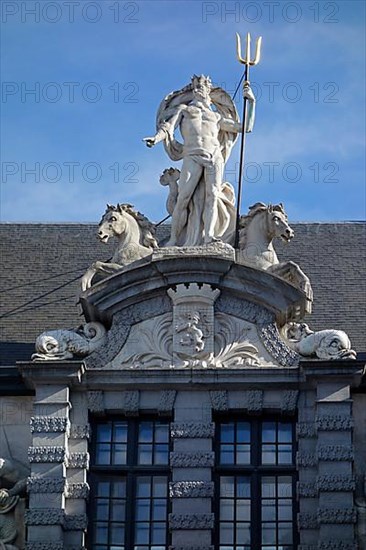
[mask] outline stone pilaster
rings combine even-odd
[[[214,435],[214,425],[211,421],[211,405],[209,392],[190,392],[188,402],[186,391],[178,391],[175,402],[175,420],[171,427],[171,435],[173,442],[173,451],[170,458],[170,462],[172,470],[172,481],[170,485],[170,497],[172,501],[172,512],[169,518],[169,525],[172,535],[172,549],[185,550],[195,548],[205,550],[211,548],[211,533],[214,526],[214,517],[211,507],[211,502],[214,492],[212,477],[212,468],[214,464],[214,454],[212,448],[212,439]]]
[[[326,364],[314,361],[302,364],[304,374],[314,393],[314,410],[315,414],[314,423],[308,426],[308,435],[316,437],[316,451],[312,447],[310,455],[313,455],[312,468],[316,475],[307,488],[300,486],[300,497],[306,498],[305,492],[308,491],[310,499],[317,498],[317,508],[309,509],[308,514],[300,514],[300,525],[317,531],[317,537],[313,539],[318,548],[338,548],[341,541],[343,548],[356,548],[355,532],[356,512],[354,506],[354,494],[352,433],[353,429],[351,387],[358,384],[362,370],[357,363],[340,361]],[[299,429],[306,433],[305,424]],[[310,543],[302,537],[301,542]]]
[[[35,389],[34,413],[30,422],[30,428],[32,435],[32,444],[29,448],[28,455],[31,467],[31,474],[28,479],[29,507],[25,515],[25,520],[28,530],[26,548],[31,549],[46,548],[52,540],[53,548],[61,549],[65,547],[65,532],[73,520],[67,513],[66,506],[67,484],[67,469],[70,457],[69,446],[69,441],[71,429],[70,418],[71,405],[70,400],[70,387],[80,383],[84,368],[82,363],[78,362],[62,363],[43,362],[39,363],[22,364],[20,368],[27,385]],[[83,545],[83,541],[79,540],[80,549]]]

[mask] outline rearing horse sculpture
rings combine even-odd
[[[115,206],[107,204],[107,209],[99,224],[98,237],[102,242],[107,243],[110,237],[114,236],[118,238],[118,245],[111,260],[107,262],[95,261],[82,277],[81,285],[83,291],[91,287],[93,277],[98,273],[106,277],[120,270],[125,266],[152,253],[153,249],[158,246],[157,242],[154,236],[154,225],[144,216],[135,210],[131,204],[118,204]]]
[[[300,289],[305,293],[307,298],[306,311],[310,314],[313,297],[311,285],[309,279],[297,264],[291,261],[287,262],[279,262],[278,258],[272,243],[273,239],[276,237],[288,242],[294,237],[294,231],[289,225],[286,213],[282,204],[272,205],[267,205],[263,203],[257,203],[250,207],[248,215],[241,217],[239,225],[239,248],[241,251],[242,259],[249,264],[272,273],[280,277]]]

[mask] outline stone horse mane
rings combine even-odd
[[[239,223],[240,236],[240,240],[239,244],[243,247],[246,243],[247,239],[247,231],[249,226],[253,219],[258,213],[268,211],[269,213],[274,212],[279,212],[285,216],[286,222],[288,218],[286,214],[282,202],[276,205],[266,204],[259,202],[249,207],[249,212],[246,216],[241,216]]]
[[[112,211],[117,212],[122,214],[125,212],[134,218],[138,224],[141,231],[140,240],[140,244],[146,247],[155,248],[158,246],[157,240],[155,238],[155,226],[142,214],[138,211],[134,209],[133,205],[126,203],[122,204],[118,203],[116,206],[108,204],[106,211],[103,216],[104,217],[107,213]]]

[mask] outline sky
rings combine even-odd
[[[2,31],[1,56],[1,222],[98,222],[105,210],[105,203],[130,203],[155,223],[166,217],[167,189],[158,183],[162,170],[175,164],[166,155],[161,143],[148,150],[141,138],[155,134],[155,117],[160,102],[167,94],[188,84],[193,73],[210,75],[214,84],[233,94],[244,69],[236,60],[235,33],[263,37],[262,60],[251,71],[251,84],[257,100],[254,132],[247,136],[241,211],[245,213],[254,202],[283,203],[291,221],[349,221],[365,219],[365,2],[356,0],[330,1],[182,1],[57,0],[23,1],[3,0],[1,4]],[[239,152],[238,142],[226,166],[225,179],[237,187]],[[239,92],[235,100],[240,113],[243,108]]]

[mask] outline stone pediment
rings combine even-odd
[[[87,322],[100,322],[111,325],[103,344],[86,359],[87,369],[147,369],[196,368],[202,369],[219,368],[297,367],[299,357],[281,338],[278,328],[287,320],[297,320],[304,312],[307,303],[304,293],[272,274],[236,262],[234,250],[230,247],[209,250],[196,247],[194,251],[181,249],[160,249],[158,253],[136,265],[130,266],[97,284],[82,294],[81,303]]]

